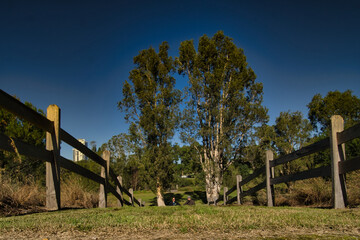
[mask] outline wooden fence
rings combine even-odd
[[[267,197],[267,206],[274,206],[274,185],[276,184],[326,176],[331,177],[332,181],[332,199],[334,208],[345,208],[347,199],[346,194],[345,174],[352,171],[360,169],[360,156],[347,160],[345,156],[345,143],[354,139],[360,137],[360,123],[344,131],[344,122],[341,116],[335,115],[331,117],[331,131],[330,136],[322,140],[302,148],[292,153],[273,160],[273,154],[271,150],[266,151],[266,157],[265,166],[260,168],[243,180],[241,176],[237,174],[236,185],[230,189],[224,188],[224,205],[232,203],[236,201],[240,206],[242,197],[251,195],[264,188],[266,189]],[[295,160],[306,156],[330,148],[331,166],[325,166],[288,175],[280,176],[275,177],[274,172],[275,167]],[[262,174],[265,176],[265,180],[254,187],[246,191],[242,191],[242,187]],[[236,190],[238,195],[230,199],[227,197]]]
[[[56,210],[61,209],[60,198],[60,168],[63,168],[96,182],[100,184],[99,201],[99,207],[103,208],[107,206],[107,193],[110,192],[118,199],[118,206],[121,207],[125,204],[130,206],[136,204],[142,206],[140,198],[138,201],[134,196],[132,189],[127,190],[122,185],[121,177],[116,175],[110,166],[110,151],[105,151],[101,157],[81,143],[75,138],[60,127],[60,110],[58,106],[54,105],[50,105],[47,109],[47,118],[30,108],[0,89],[0,106],[20,118],[27,121],[45,131],[46,131],[46,149],[41,148],[30,145],[17,139],[12,138],[0,133],[0,149],[12,152],[16,150],[19,154],[39,159],[46,162],[46,207],[50,210]],[[101,174],[100,176],[91,171],[60,155],[60,144],[62,140],[81,152],[101,166]],[[129,196],[129,202],[122,197],[124,193]],[[110,183],[110,179],[115,183],[115,187]]]

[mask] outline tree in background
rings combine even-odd
[[[281,112],[279,116],[276,120],[274,127],[276,135],[275,145],[280,155],[285,155],[290,153],[301,148],[310,138],[310,134],[312,129],[312,127],[308,120],[303,118],[302,113],[298,111],[294,112],[286,111],[288,112]]]
[[[122,176],[123,185],[128,188],[132,188],[137,191],[140,187],[144,187],[143,175],[144,175],[142,160],[142,155],[143,149],[138,145],[132,141],[133,137],[129,134],[122,133],[112,137],[109,141],[101,146],[102,151],[106,150],[110,151],[111,161],[111,166],[118,175]]]
[[[343,117],[345,124],[345,129],[350,127],[360,122],[360,99],[351,92],[351,89],[343,92],[337,91],[329,91],[325,97],[323,97],[319,94],[315,95],[307,106],[309,110],[308,117],[313,127],[317,130],[318,136],[316,136],[317,141],[329,136],[330,126],[330,119],[332,115],[340,115]],[[351,158],[360,155],[360,139],[354,139],[346,144],[346,154],[348,158]],[[328,151],[315,154],[315,164],[320,165],[330,165],[330,157]]]
[[[141,51],[138,56],[134,57],[134,61],[136,68],[131,71],[129,78],[130,82],[126,81],[123,87],[123,97],[122,101],[118,103],[119,108],[126,110],[126,119],[132,123],[132,130],[145,147],[143,158],[144,165],[148,175],[148,181],[152,190],[156,193],[158,206],[164,206],[163,190],[169,187],[172,181],[172,171],[173,160],[171,152],[171,145],[169,141],[174,134],[174,130],[177,124],[178,107],[180,100],[181,92],[175,89],[175,78],[171,76],[175,69],[173,59],[168,56],[169,45],[164,41],[160,46],[158,54],[153,48]]]
[[[304,119],[302,113],[298,111],[294,112],[286,111],[288,112],[281,112],[279,116],[276,120],[274,127],[275,133],[275,146],[277,151],[279,155],[286,155],[303,147],[305,143],[309,142],[311,135],[312,127],[310,123],[307,119]],[[288,175],[299,171],[303,164],[297,161],[293,161],[281,165],[280,172],[281,175]],[[291,183],[286,183],[289,187]]]
[[[256,77],[252,69],[247,66],[246,58],[242,49],[237,47],[231,38],[225,36],[223,32],[219,31],[211,38],[205,35],[200,38],[197,51],[192,40],[182,42],[179,50],[180,54],[177,60],[178,72],[188,77],[190,86],[188,91],[189,95],[188,107],[184,112],[185,120],[183,126],[186,130],[183,133],[183,139],[190,143],[200,142],[200,146],[193,145],[197,148],[200,163],[205,174],[206,186],[206,194],[208,202],[212,202],[218,199],[224,171],[235,161],[239,159],[242,147],[244,147],[255,126],[268,121],[267,110],[261,105],[263,89],[261,83],[255,82]]]
[[[29,180],[29,177],[36,180],[44,181],[45,165],[43,161],[29,157],[23,156],[16,153],[12,153],[4,151],[0,151],[0,169],[4,169],[5,173],[9,174],[11,178],[16,179],[22,182],[25,182]],[[11,138],[15,138],[32,145],[45,148],[45,132],[39,128],[34,126],[30,123],[22,120],[5,110],[0,107],[0,133],[7,135]],[[44,112],[40,109],[38,109],[28,102],[25,102],[25,105],[31,108],[39,113],[44,116],[45,116]]]
[[[275,133],[274,126],[270,126],[266,124],[264,124],[255,128],[255,132],[249,140],[249,144],[246,146],[242,152],[243,163],[248,164],[249,168],[254,170],[258,168],[263,166],[265,161],[265,154],[266,150],[270,150],[275,151],[274,143],[275,145]],[[245,176],[244,174],[241,175]]]
[[[191,146],[185,145],[181,146],[175,145],[174,147],[174,151],[177,156],[177,158],[179,161],[178,166],[179,164],[178,171],[178,175],[180,176],[185,175],[189,175],[193,176],[200,171],[201,171],[201,166],[198,160],[198,155],[194,146],[190,145]]]
[[[198,160],[198,154],[195,147],[191,145],[184,145],[180,147],[179,145],[175,144],[173,147],[173,151],[175,155],[174,159],[176,159],[174,165],[176,184],[181,187],[190,185],[194,186],[195,185],[199,185],[203,186],[204,179],[200,163]]]
[[[315,129],[319,132],[325,132],[329,129],[330,123],[330,119],[332,115],[340,115],[344,118],[345,124],[345,128],[352,126],[355,124],[360,122],[360,99],[352,94],[352,90],[348,90],[342,93],[339,91],[331,91],[323,98],[320,94],[316,94],[311,101],[307,106],[309,110],[308,117],[311,123]]]

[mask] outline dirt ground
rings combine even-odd
[[[67,239],[127,239],[155,239],[159,240],[172,239],[303,239],[360,239],[360,233],[357,231],[351,232],[327,231],[315,231],[311,232],[307,231],[300,231],[297,229],[286,229],[286,231],[270,231],[252,230],[235,232],[235,231],[224,233],[213,231],[215,232],[186,232],[188,233],[175,232],[168,230],[145,232],[125,232],[118,229],[108,229],[101,231],[96,231],[85,232],[77,231],[55,232],[48,232],[44,231],[38,232],[29,231],[15,232],[12,231],[0,233],[0,239],[39,239],[44,240]]]

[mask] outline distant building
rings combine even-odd
[[[87,160],[88,159],[86,155],[83,154],[83,153],[76,149],[73,149],[73,161],[76,162],[83,160]],[[79,142],[83,144],[84,144],[87,148],[88,144],[85,140],[86,139],[78,139]]]

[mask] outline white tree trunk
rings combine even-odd
[[[157,188],[157,206],[165,206],[165,204],[163,196],[161,192],[161,188],[159,185]]]
[[[212,203],[216,204],[216,202],[219,198],[220,190],[221,187],[220,180],[219,176],[212,176],[211,174],[207,173],[206,176],[206,195],[208,203]]]

